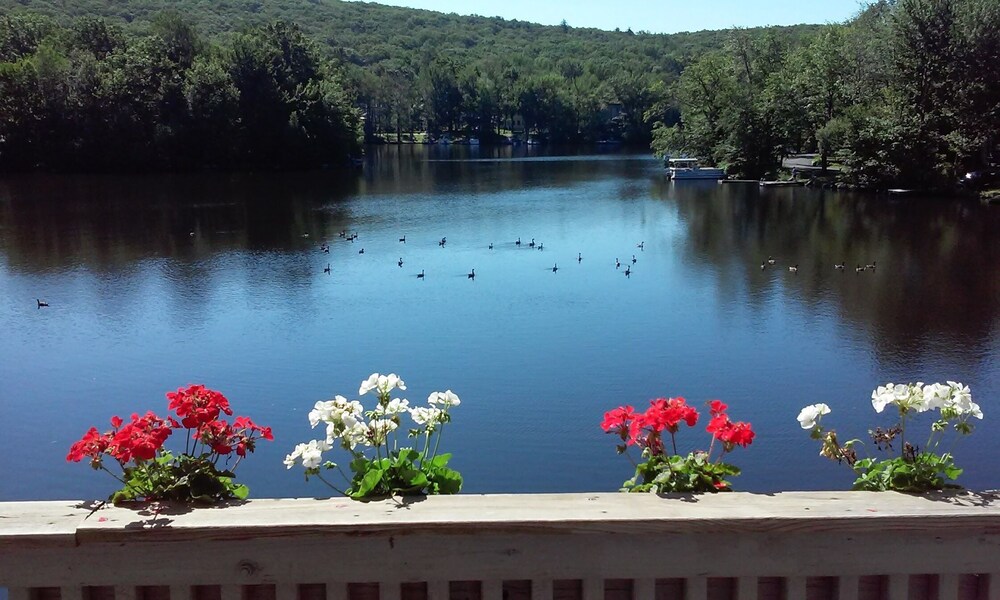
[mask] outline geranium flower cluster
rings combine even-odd
[[[979,405],[973,402],[969,387],[954,381],[943,383],[886,384],[878,387],[871,393],[871,405],[879,415],[894,406],[898,421],[891,425],[868,431],[871,440],[878,450],[898,452],[897,456],[881,460],[870,458],[859,459],[856,447],[865,445],[857,439],[840,442],[835,430],[825,429],[820,420],[832,412],[828,404],[820,403],[803,407],[797,418],[801,427],[810,431],[811,438],[821,441],[820,455],[849,466],[857,476],[852,489],[873,491],[890,490],[920,492],[958,486],[952,483],[963,472],[955,464],[951,452],[937,453],[943,436],[950,428],[962,435],[969,435],[973,429],[973,419],[983,419],[983,413]],[[927,443],[921,448],[907,438],[907,432],[912,433],[911,421],[915,416],[934,410],[940,411],[940,417],[932,422]]]
[[[427,406],[410,406],[408,399],[391,397],[395,390],[406,391],[405,382],[396,374],[385,375],[374,373],[359,386],[359,397],[374,392],[378,401],[372,410],[366,412],[361,402],[338,395],[331,400],[317,402],[307,416],[312,428],[325,424],[325,438],[298,444],[284,460],[287,469],[301,463],[308,477],[316,476],[336,491],[355,498],[411,493],[457,493],[461,486],[461,477],[457,472],[445,467],[451,455],[437,453],[443,425],[451,421],[451,409],[461,404],[459,397],[450,390],[430,393]],[[323,454],[336,448],[344,450],[351,456],[350,468],[353,473],[346,490],[342,490],[322,476],[322,469],[340,469],[336,463],[324,460]],[[421,449],[400,446],[398,432],[406,415],[416,426],[407,430],[405,436],[423,442]]]
[[[664,492],[669,491],[715,491],[731,489],[724,476],[739,474],[738,468],[722,463],[722,457],[737,446],[745,447],[752,443],[755,433],[748,422],[733,422],[728,415],[728,406],[717,399],[708,403],[710,418],[706,430],[712,437],[708,451],[694,450],[684,456],[678,453],[676,437],[682,423],[691,428],[697,424],[700,414],[681,397],[653,399],[646,411],[640,414],[630,405],[622,406],[605,413],[601,427],[607,433],[618,436],[621,441],[617,448],[619,453],[625,453],[631,445],[639,447],[645,460],[637,465],[635,477],[625,482],[623,490]],[[721,449],[713,463],[712,454],[717,441]],[[664,432],[670,435],[670,450],[665,449]]]
[[[187,501],[214,501],[234,497],[246,497],[246,487],[232,484],[233,470],[248,452],[253,452],[259,439],[274,440],[271,428],[255,424],[249,417],[236,417],[231,423],[219,417],[223,414],[233,415],[228,399],[221,393],[201,385],[192,385],[166,394],[171,415],[162,418],[150,411],[144,415],[132,414],[127,424],[119,415],[111,418],[111,430],[102,433],[92,426],[80,440],[72,445],[67,456],[69,462],[79,462],[88,458],[93,468],[107,471],[125,486],[111,497],[115,501],[140,499],[149,500],[172,499]],[[164,448],[167,440],[178,429],[186,430],[185,452],[177,457]],[[191,474],[202,474],[212,479],[219,485],[209,485],[211,494],[191,486]],[[234,453],[239,458],[225,472],[217,468],[220,458]],[[108,456],[123,470],[121,477],[107,469],[104,462]]]

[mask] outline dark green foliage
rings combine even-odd
[[[283,169],[345,164],[350,156],[359,154],[360,120],[337,71],[329,67],[316,47],[297,26],[279,22],[243,31],[219,46],[207,42],[177,13],[163,13],[151,23],[147,34],[136,36],[98,18],[86,17],[63,29],[36,17],[20,15],[0,17],[0,52],[10,60],[0,62],[0,169],[99,170],[222,168]]]
[[[882,0],[867,7],[849,24],[828,26],[799,46],[790,46],[768,35],[734,32],[724,52],[707,54],[686,69],[672,90],[682,111],[680,124],[672,127],[665,120],[656,130],[653,148],[661,153],[687,153],[716,161],[738,176],[753,178],[775,176],[781,158],[792,152],[818,151],[823,170],[834,160],[847,168],[841,177],[861,186],[951,189],[962,173],[999,160],[1000,148],[1000,4],[990,0]]]
[[[856,462],[853,469],[859,475],[852,487],[853,490],[868,491],[896,491],[914,493],[921,493],[946,489],[961,489],[959,485],[953,483],[961,474],[963,470],[955,466],[952,455],[948,453],[941,455],[923,451],[911,458],[897,457],[880,461],[868,458]]]
[[[110,501],[116,504],[125,501],[143,500],[172,501],[188,504],[212,505],[227,500],[246,500],[250,489],[245,485],[233,482],[234,473],[227,470],[219,470],[208,455],[194,456],[183,454],[176,457],[165,451],[154,459],[135,466],[125,467],[122,478],[123,488],[111,494]]]
[[[461,476],[458,472],[447,467],[452,454],[441,454],[429,459],[422,453],[409,447],[392,452],[390,457],[372,460],[357,458],[351,462],[350,467],[353,476],[349,487],[346,491],[347,495],[358,500],[371,499],[391,496],[456,494],[460,492],[463,481]]]
[[[635,476],[624,483],[621,491],[634,492],[679,493],[713,493],[732,490],[728,477],[738,476],[741,471],[736,466],[718,461],[712,461],[706,452],[693,452],[686,455],[654,455],[648,460],[637,465]]]

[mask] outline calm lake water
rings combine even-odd
[[[885,197],[804,189],[761,190],[754,185],[667,181],[656,160],[639,155],[509,156],[510,150],[377,148],[363,172],[355,175],[19,176],[0,179],[0,499],[104,498],[113,488],[111,478],[65,460],[66,449],[91,425],[105,426],[110,415],[165,408],[164,392],[197,381],[225,392],[239,413],[273,426],[276,437],[239,468],[254,497],[327,496],[333,492],[280,462],[295,443],[315,437],[305,417],[314,402],[339,394],[356,397],[359,382],[373,371],[399,373],[409,385],[407,397],[421,405],[431,391],[451,388],[464,400],[442,442],[465,477],[467,492],[614,491],[632,470],[599,428],[603,412],[623,403],[643,408],[651,397],[682,395],[698,405],[716,397],[730,404],[732,417],[753,422],[758,441],[731,457],[744,471],[735,486],[750,491],[845,488],[851,480],[847,469],[826,461],[794,420],[801,405],[826,401],[835,411],[826,421],[851,438],[889,420],[876,418],[868,399],[874,386],[889,381],[964,381],[987,415],[977,432],[954,447],[966,487],[1000,487],[1000,335],[1000,209],[942,199]],[[679,437],[684,448],[708,445],[703,423]],[[878,270],[855,273],[852,267],[876,261]],[[778,264],[762,272],[760,263],[771,254]],[[338,237],[341,230],[359,233],[354,243]],[[52,306],[36,309],[36,297]]]

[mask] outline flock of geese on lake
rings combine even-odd
[[[857,274],[868,270],[872,271],[876,271],[877,261],[872,261],[872,263],[862,266],[858,263],[854,269]],[[766,260],[761,262],[760,269],[763,271],[770,267],[774,267],[776,264],[776,260],[770,255]],[[834,269],[840,271],[846,271],[846,261],[841,261],[843,262],[834,264]],[[799,269],[799,264],[787,266],[789,272],[797,273]]]
[[[530,241],[524,244],[519,236],[513,243],[515,248],[526,248],[544,251],[544,245],[541,241],[537,243],[532,237]],[[354,242],[358,239],[359,235],[355,232],[349,234],[345,229],[339,233],[339,238]],[[626,277],[630,277],[632,273],[632,265],[637,264],[637,257],[633,253],[630,265],[627,261],[623,273]],[[320,246],[320,251],[329,255],[331,245],[327,242],[323,242]],[[437,243],[439,247],[444,248],[447,244],[447,237],[442,237]],[[332,274],[332,266],[329,262],[323,270],[324,274]],[[468,279],[475,280],[476,276],[475,267],[467,275]],[[622,264],[619,258],[615,258],[615,270],[621,269]],[[416,274],[416,278],[421,279],[427,278],[423,268],[420,273]],[[558,263],[554,263],[550,270],[555,274],[559,271]],[[640,251],[644,251],[644,240],[635,245]],[[398,257],[397,266],[402,268],[404,264],[403,257]],[[578,253],[576,260],[578,264],[583,262],[582,253]],[[398,239],[399,243],[406,243],[406,234]],[[494,250],[495,245],[492,241],[488,246],[488,250]],[[363,247],[358,250],[359,255],[366,254]],[[304,238],[310,235],[302,234]]]
[[[536,243],[534,237],[527,244],[523,244],[519,236],[512,244],[517,248],[526,247],[530,249],[544,250],[543,242]],[[772,255],[760,263],[761,271],[771,268],[775,268],[777,261]],[[864,266],[857,264],[854,269],[856,273],[876,270],[876,260]],[[360,237],[356,232],[349,234],[345,229],[339,233],[339,238],[354,242]],[[623,274],[628,278],[632,273],[632,265],[637,264],[637,257],[633,253],[630,264],[627,260]],[[330,247],[329,242],[323,242],[320,246],[320,251],[329,255]],[[846,261],[834,264],[834,268],[839,271],[846,271]],[[49,302],[36,298],[37,308],[49,307]],[[788,272],[795,273],[799,272],[799,265],[795,264],[787,267]],[[328,275],[332,273],[332,266],[329,262],[322,272]],[[447,237],[442,237],[438,242],[438,246],[444,248],[447,243]],[[475,267],[467,275],[468,279],[475,280],[476,276]],[[423,280],[427,276],[423,268],[420,273],[416,274],[416,278]],[[619,258],[615,258],[615,269],[620,270],[622,266]],[[554,263],[551,269],[552,273],[557,273],[559,269],[558,264]],[[635,245],[640,251],[644,251],[644,241]],[[400,269],[404,266],[403,258],[399,257],[397,264]],[[578,253],[576,260],[580,264],[583,260],[582,253]],[[398,239],[399,243],[406,243],[406,234]],[[365,254],[365,250],[362,246],[357,253],[361,255]],[[491,242],[488,246],[488,250],[494,250],[495,245]],[[302,234],[302,238],[309,238],[309,233]]]

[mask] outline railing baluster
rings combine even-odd
[[[383,581],[379,583],[379,600],[401,600],[401,586],[399,581]]]
[[[642,579],[637,579],[633,581],[633,600],[655,600],[656,589],[656,583],[655,579],[649,578],[644,578]]]
[[[909,576],[904,574],[896,574],[888,576],[888,600],[907,600],[909,591]]]
[[[604,582],[602,579],[592,578],[587,578],[583,580],[582,600],[604,600]]]
[[[938,577],[938,600],[958,600],[959,588],[959,576],[956,574],[940,574]]]
[[[533,579],[531,585],[531,600],[553,600],[553,579]]]
[[[187,585],[172,585],[169,590],[170,600],[193,600],[194,594],[191,586]],[[68,600],[64,596],[61,600]]]
[[[485,580],[481,582],[481,596],[482,600],[503,600],[503,582],[500,580]]]
[[[690,577],[685,580],[684,593],[685,600],[707,600],[707,577]]]
[[[737,600],[757,600],[758,596],[758,582],[756,577],[739,577],[737,583]]]
[[[442,581],[438,580],[436,581],[429,581],[427,584],[428,600],[449,600],[450,592],[450,586],[448,581]]]
[[[342,582],[328,582],[325,584],[326,600],[348,600],[348,588],[346,583]]]
[[[856,576],[840,576],[837,581],[838,593],[838,600],[858,600],[859,592],[859,578]]]
[[[1000,572],[989,573],[988,582],[988,589],[987,596],[988,600],[1000,600]],[[14,600],[12,596],[10,600]]]
[[[243,590],[240,585],[220,585],[220,600],[242,600]]]
[[[789,577],[785,579],[785,598],[788,600],[805,600],[806,596],[806,577]]]

